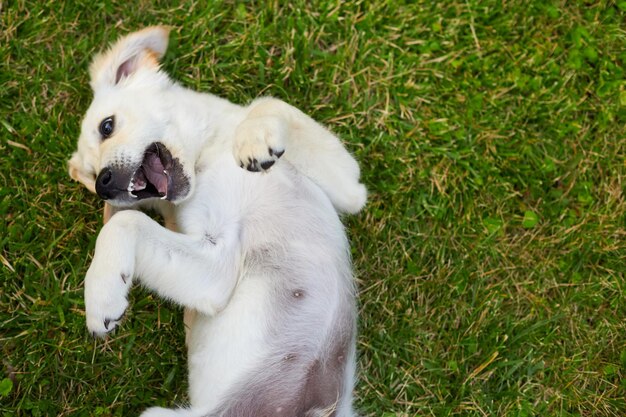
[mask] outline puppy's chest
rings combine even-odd
[[[178,232],[188,235],[200,235],[215,236],[225,227],[227,217],[224,211],[217,207],[210,207],[200,204],[198,205],[187,206],[176,211],[175,215]],[[213,238],[207,237],[210,244]]]
[[[254,242],[270,242],[284,238],[290,229],[311,223],[312,213],[319,211],[311,208],[319,205],[319,201],[311,201],[310,183],[294,180],[295,175],[288,175],[292,172],[277,166],[269,173],[249,173],[236,166],[229,160],[219,162],[206,171],[199,172],[194,194],[189,200],[177,207],[176,216],[180,232],[191,235],[219,236],[221,230],[236,228],[240,230],[240,237],[243,243],[247,241],[246,236],[254,235]]]

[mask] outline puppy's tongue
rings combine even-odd
[[[142,168],[146,178],[158,191],[159,195],[163,196],[167,195],[168,181],[167,175],[164,167],[157,153],[147,153],[143,162]]]

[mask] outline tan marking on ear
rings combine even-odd
[[[139,62],[139,66],[158,68],[160,67],[159,60],[157,53],[151,50],[146,50],[142,55]]]
[[[131,73],[144,64],[149,65],[149,68],[158,68],[158,61],[165,53],[168,45],[170,28],[166,26],[151,26],[139,31],[134,32],[121,38],[117,41],[107,50],[95,56],[90,66],[89,71],[91,80],[90,84],[94,91],[99,87],[106,85],[113,86],[119,81],[117,74],[120,67],[126,64],[131,64]]]

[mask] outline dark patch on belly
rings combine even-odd
[[[345,359],[349,353],[350,345],[352,338],[352,334],[342,334],[335,342],[334,346],[328,352],[328,356],[324,358],[313,361],[310,365],[308,370],[303,392],[304,408],[303,406],[304,416],[307,416],[316,410],[328,410],[324,415],[330,417],[334,417],[336,413],[335,408],[344,390],[344,378],[346,362]]]
[[[343,394],[347,358],[353,341],[353,333],[351,329],[338,330],[329,349],[325,349],[326,356],[311,360],[295,353],[284,354],[278,362],[258,370],[256,374],[229,396],[231,402],[223,407],[215,416],[230,417],[317,417],[321,411],[325,417],[336,417],[335,409],[340,402]]]

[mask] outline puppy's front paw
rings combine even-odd
[[[85,299],[87,326],[91,334],[95,336],[101,337],[114,330],[122,319],[129,303],[127,297],[131,281],[130,273],[115,273],[109,268],[99,268],[94,261],[91,266],[87,274],[85,282]]]
[[[245,120],[236,128],[234,148],[234,156],[237,162],[241,167],[254,172],[265,171],[269,170],[282,155],[285,151],[286,124],[283,120],[276,117],[267,116]]]

